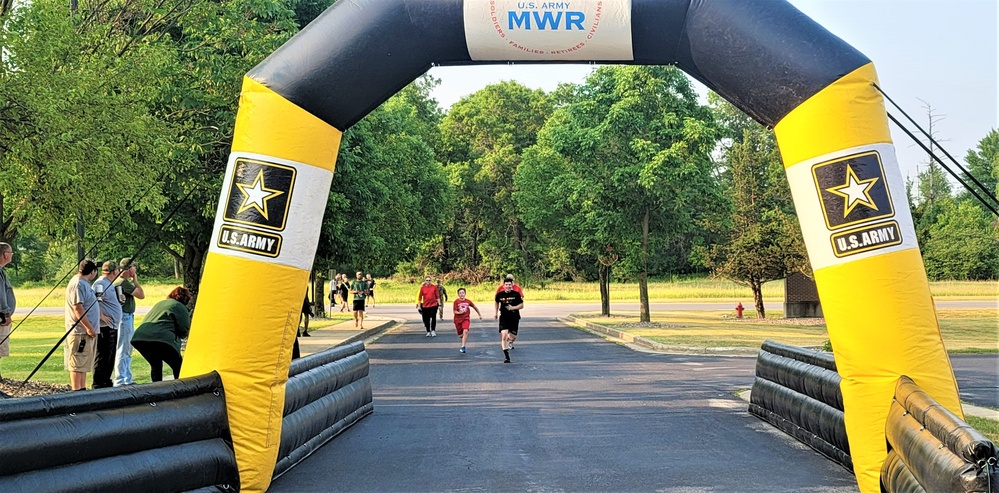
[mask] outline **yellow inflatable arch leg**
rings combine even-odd
[[[898,375],[906,374],[954,414],[963,416],[953,372],[938,329],[934,307],[919,250],[903,182],[888,129],[883,99],[871,84],[877,81],[874,66],[868,63],[811,97],[782,119],[775,129],[818,288],[842,384],[846,428],[858,483],[863,492],[880,492],[880,468],[886,454],[884,428]]]
[[[317,245],[321,224],[342,133],[252,79],[245,77],[232,147],[188,346],[182,367],[182,377],[218,371],[223,381],[242,490],[252,492],[267,490],[277,458],[288,371],[302,304]]]

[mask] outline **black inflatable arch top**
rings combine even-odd
[[[771,127],[798,105],[839,78],[870,62],[868,58],[783,0],[631,0],[633,60],[592,60],[602,62],[650,65],[676,65],[763,124]],[[339,0],[295,37],[246,74],[342,132],[433,66],[488,64],[496,61],[472,61],[466,45],[462,0]],[[341,9],[364,13],[360,15],[344,15]]]

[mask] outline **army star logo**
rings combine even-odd
[[[811,169],[815,185],[827,228],[831,231],[836,231],[844,228],[894,216],[894,208],[880,156],[877,152],[868,151],[816,164]]]
[[[292,196],[296,173],[296,169],[292,166],[245,158],[237,158],[234,164],[224,214],[224,222],[241,224],[274,231],[282,231],[285,227]]]
[[[237,215],[252,207],[256,209],[265,219],[268,219],[267,205],[267,201],[276,196],[284,193],[283,191],[267,188],[264,184],[264,178],[263,171],[261,168],[258,172],[253,182],[252,187],[238,182],[236,185],[245,196],[244,200],[237,213]]]
[[[864,180],[859,180],[856,174],[851,167],[847,164],[847,183],[841,186],[825,189],[828,191],[838,195],[846,199],[846,206],[842,217],[846,218],[858,204],[877,210],[879,209],[873,202],[869,192],[871,188],[881,177],[875,177]]]

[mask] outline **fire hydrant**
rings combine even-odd
[[[737,317],[739,319],[743,318],[743,314],[744,308],[741,302],[739,302],[735,308],[736,309]]]

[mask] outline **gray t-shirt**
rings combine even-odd
[[[100,310],[100,314],[111,319],[110,325],[105,325],[102,321],[101,326],[109,326],[115,329],[119,329],[122,319],[122,306],[111,280],[101,275],[94,283],[93,288],[96,293],[103,291],[103,296],[98,296]]]
[[[81,303],[86,311],[86,318],[91,322],[93,329],[98,329],[100,325],[99,315],[100,313],[95,293],[90,285],[78,274],[72,277],[67,286],[65,298],[66,298],[65,317],[65,328],[69,329],[73,327],[77,320],[73,305]],[[74,332],[80,334],[86,334],[86,328],[81,324],[76,324]]]
[[[13,314],[16,308],[16,302],[13,290],[4,268],[0,267],[0,314],[3,314],[8,321]]]

